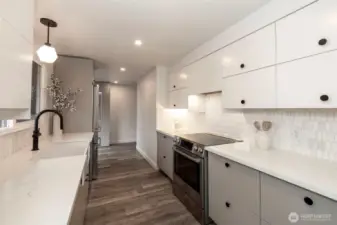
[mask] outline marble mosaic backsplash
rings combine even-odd
[[[269,134],[272,143],[271,144],[273,149],[295,152],[313,157],[337,161],[337,110],[323,109],[278,109],[268,110],[264,109],[258,110],[249,110],[239,111],[222,109],[220,92],[215,94],[207,95],[206,104],[206,113],[195,113],[187,112],[176,115],[178,113],[171,113],[171,121],[179,122],[188,130],[195,132],[212,132],[246,140],[254,140],[256,130],[253,125],[254,121],[271,121],[273,126]]]

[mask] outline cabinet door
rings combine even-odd
[[[157,158],[158,168],[162,170],[163,170],[163,160],[164,150],[163,135],[161,133],[157,133]]]
[[[259,209],[259,176],[258,172],[210,153],[209,158],[209,213],[211,218],[218,224],[222,224],[226,225],[249,224],[256,225],[260,224]]]
[[[168,177],[172,180],[173,178],[173,138],[170,137],[165,135],[163,137],[163,156],[162,154],[163,160],[163,170]]]
[[[298,216],[304,215],[328,215],[329,218],[323,221],[318,219],[317,221],[311,220],[305,220],[300,218],[295,224],[302,225],[306,225],[310,224],[317,225],[321,224],[332,225],[337,224],[337,203],[331,200],[283,181],[261,173],[261,218],[273,225],[291,225],[289,218],[291,212],[295,216],[294,219]]]
[[[337,93],[336,84],[337,80],[336,76],[337,72],[337,67],[336,63],[337,55],[337,51],[327,53],[279,65],[277,68],[277,74],[278,108],[337,108]]]
[[[188,69],[189,68],[183,68],[181,71],[175,72],[171,74],[170,73],[169,80],[169,90],[171,91],[180,89],[188,87],[188,84],[190,79],[190,75]]]
[[[169,94],[169,108],[180,109],[187,109],[188,107],[188,90],[186,89],[181,89],[179,90],[171,91]]]
[[[243,73],[276,64],[275,63],[275,26],[276,25],[272,24],[240,40],[226,47],[220,51],[221,57],[219,61],[223,68],[223,76],[228,76]]]
[[[0,0],[0,17],[4,18],[18,33],[18,35],[23,36],[31,44],[33,44],[33,37],[34,15],[34,0]]]
[[[276,23],[277,39],[277,62],[283,62],[288,61],[320,53],[334,49],[337,49],[337,0],[322,0],[304,8],[299,11],[284,18]]]
[[[276,106],[275,74],[275,67],[269,67],[267,68],[223,79],[222,83],[223,83],[222,87],[223,105],[224,108],[231,108],[235,109],[246,108],[275,108]]]
[[[218,51],[190,65],[188,70],[190,85],[189,87],[191,94],[195,94],[208,93],[212,92],[221,91],[221,83],[222,73],[223,69],[221,63],[221,55]]]
[[[4,20],[0,20],[0,82],[2,85],[0,89],[0,95],[3,96],[0,101],[0,108],[13,109],[30,109],[31,89],[31,84],[32,62],[33,58],[32,53],[32,45],[29,43],[21,36]]]

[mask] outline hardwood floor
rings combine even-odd
[[[155,171],[142,157],[136,150],[134,144],[118,145],[105,148],[100,150],[99,161],[99,177],[93,184],[89,202],[86,213],[86,225],[197,225],[199,224],[174,195],[173,195],[170,181],[159,172]]]

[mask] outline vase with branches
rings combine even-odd
[[[84,90],[78,88],[75,90],[68,88],[65,92],[62,87],[62,82],[59,78],[54,75],[56,74],[52,74],[50,80],[51,78],[51,83],[47,87],[47,89],[48,93],[52,100],[52,107],[58,111],[62,114],[67,110],[71,112],[77,111],[76,110],[76,103],[77,95]]]
[[[62,87],[62,82],[59,78],[54,75],[56,74],[52,74],[50,79],[51,79],[50,85],[47,86],[47,89],[48,93],[52,100],[52,107],[56,110],[63,114],[67,111],[71,112],[75,112],[77,108],[76,107],[76,100],[79,93],[83,91],[83,90],[78,88],[74,90],[70,88],[68,88],[65,92]],[[53,135],[62,134],[62,130],[59,130],[58,126],[53,127]],[[57,115],[55,118],[54,116],[53,124],[58,124],[59,117]]]

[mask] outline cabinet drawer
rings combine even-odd
[[[299,11],[284,18],[276,23],[277,43],[277,62],[283,62],[288,61],[316,54],[334,49],[337,49],[337,4],[337,0],[321,0]]]
[[[221,50],[221,59],[219,62],[223,67],[223,76],[228,76],[243,73],[272,65],[274,65],[276,61],[275,58],[275,26],[276,25],[272,24],[232,44],[228,46]]]
[[[337,70],[336,60],[337,58],[337,51],[332,51],[334,52],[327,53],[283,64],[277,67],[277,72],[278,108],[337,108],[337,91],[336,87],[337,77],[336,78]]]
[[[188,107],[188,90],[186,89],[179,89],[181,90],[177,90],[169,92],[169,108],[180,109],[187,109]]]
[[[210,153],[209,156],[209,181],[210,211],[214,210],[217,211],[216,207],[226,207],[227,203],[231,206],[227,209],[233,209],[242,210],[250,214],[254,214],[259,215],[260,210],[259,179],[259,172],[234,162]]]
[[[269,67],[267,68],[223,79],[222,84],[223,107],[226,108],[275,108],[276,106],[275,67]]]
[[[263,219],[273,225],[287,225],[291,224],[288,217],[291,212],[297,213],[298,215],[309,214],[331,214],[331,220],[323,223],[321,221],[313,222],[300,219],[296,224],[302,225],[313,224],[320,224],[333,225],[337,224],[337,202],[330,200],[319,195],[280,180],[264,174],[261,174],[261,215]]]

